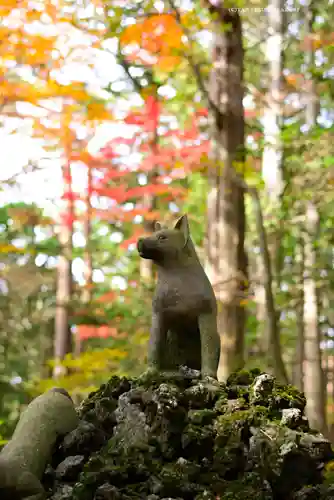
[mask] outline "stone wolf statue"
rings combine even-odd
[[[217,304],[213,289],[196,253],[190,234],[187,216],[183,215],[176,223],[173,229],[164,228],[158,221],[155,226],[155,231],[152,235],[138,240],[137,247],[140,256],[145,259],[150,259],[156,264],[158,272],[158,280],[152,305],[152,321],[148,357],[149,369],[164,371],[174,371],[183,365],[193,369],[201,370],[202,375],[217,378],[217,374],[220,352],[220,341],[217,329]]]

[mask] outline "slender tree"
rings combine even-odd
[[[213,57],[209,88],[209,95],[212,112],[212,132],[214,165],[209,173],[210,188],[208,198],[207,231],[206,252],[209,276],[214,283],[221,283],[216,289],[218,304],[218,325],[221,341],[221,354],[218,375],[221,380],[226,379],[230,372],[243,366],[244,360],[244,339],[245,311],[241,301],[244,297],[247,268],[246,256],[244,247],[245,223],[244,190],[235,180],[235,170],[244,162],[244,119],[243,98],[244,94],[243,81],[243,54],[241,20],[239,14],[223,7],[223,2],[209,3],[209,10],[213,14],[214,38]]]
[[[266,43],[266,55],[268,63],[268,91],[266,95],[263,117],[264,129],[264,147],[262,161],[262,177],[265,184],[266,205],[266,211],[271,218],[276,212],[281,210],[282,198],[284,187],[284,145],[282,139],[282,132],[284,116],[284,99],[283,95],[284,81],[284,42],[285,24],[284,0],[270,0],[268,7],[268,37]],[[282,356],[280,341],[280,328],[279,315],[276,309],[275,301],[272,301],[272,307],[266,307],[266,315],[264,323],[260,324],[263,349],[265,355],[267,367],[272,370],[279,379],[286,381],[287,377]],[[279,288],[281,268],[280,250],[282,231],[281,223],[278,222],[277,227],[268,236],[269,254],[272,278],[270,281],[271,295],[275,294],[274,287]],[[266,278],[260,278],[259,288],[262,281],[268,282]],[[262,261],[263,255],[259,254],[258,260]],[[262,307],[261,302],[258,305],[261,313]],[[257,294],[261,299],[261,293],[258,289]],[[264,268],[260,261],[258,266]],[[265,289],[267,285],[263,285]]]
[[[70,304],[72,295],[73,282],[72,273],[72,260],[74,209],[74,200],[71,196],[72,190],[72,181],[70,157],[71,155],[69,131],[70,107],[65,104],[63,112],[63,133],[64,163],[62,167],[64,191],[68,195],[64,201],[65,207],[61,222],[59,226],[59,232],[58,236],[60,247],[60,252],[58,257],[57,272],[56,300],[55,323],[54,348],[54,356],[55,362],[53,374],[55,378],[65,372],[61,362],[67,354],[72,352],[72,339],[69,321]]]
[[[91,199],[93,188],[93,169],[91,165],[87,163],[87,182],[86,191],[84,199],[85,206],[85,210],[83,222],[83,235],[85,239],[85,246],[83,259],[84,263],[84,278],[85,282],[83,287],[81,299],[84,306],[88,307],[92,299],[93,275],[93,260],[91,238],[92,212],[93,212],[92,207]],[[75,355],[78,356],[81,354],[83,347],[79,333],[78,331],[75,340]]]
[[[305,213],[304,254],[305,258],[304,289],[304,309],[303,313],[305,338],[304,389],[307,400],[307,414],[312,426],[326,433],[325,391],[320,342],[321,338],[319,324],[319,301],[316,277],[317,273],[316,269],[318,259],[316,247],[318,238],[320,217],[317,206],[312,199],[306,202]],[[318,100],[315,83],[312,72],[314,67],[313,27],[316,14],[315,3],[311,0],[306,7],[305,12],[307,48],[305,52],[306,79],[307,83],[306,123],[310,132],[315,127],[318,113]]]
[[[274,203],[278,203],[283,191],[284,185],[283,164],[284,158],[283,143],[281,137],[284,116],[283,115],[283,94],[284,76],[283,72],[284,64],[284,46],[285,16],[284,7],[286,2],[282,0],[270,0],[268,7],[268,37],[266,43],[266,51],[269,73],[269,83],[263,119],[264,125],[264,140],[265,144],[263,152],[262,167],[262,174],[266,187],[267,192]]]
[[[296,257],[298,261],[298,271],[299,275],[297,284],[298,288],[297,293],[297,312],[296,319],[297,335],[293,368],[292,373],[292,380],[299,390],[304,391],[304,361],[305,353],[304,349],[305,345],[304,328],[304,271],[305,262],[304,251],[304,242],[302,236],[299,240]]]

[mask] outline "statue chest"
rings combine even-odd
[[[196,316],[205,310],[210,306],[210,298],[207,292],[203,290],[203,286],[195,280],[182,280],[182,278],[175,277],[170,280],[163,280],[159,281],[156,290],[153,301],[153,310],[164,315]]]

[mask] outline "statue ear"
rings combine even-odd
[[[174,229],[180,230],[183,234],[185,239],[185,244],[186,244],[189,238],[190,233],[188,220],[187,215],[183,215],[183,216],[179,218],[174,227]]]
[[[154,225],[154,228],[155,232],[162,230],[162,226],[160,222],[156,221]]]

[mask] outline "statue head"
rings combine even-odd
[[[144,238],[140,238],[137,243],[137,248],[140,256],[145,259],[149,259],[159,264],[165,261],[178,260],[186,251],[190,236],[189,231],[189,227],[187,215],[184,215],[179,218],[173,229],[164,228],[158,221],[155,225],[155,232],[151,235]]]

